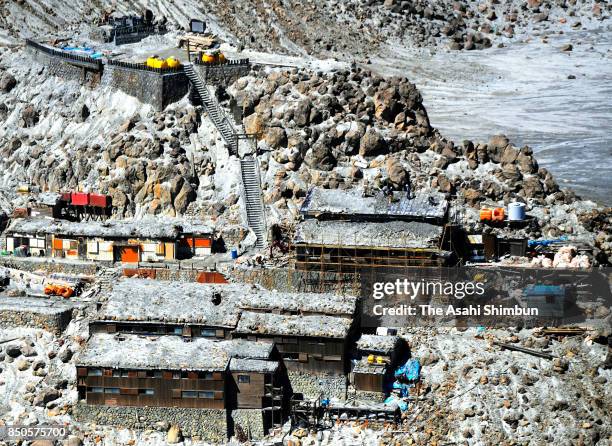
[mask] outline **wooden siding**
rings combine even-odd
[[[376,374],[354,373],[354,385],[356,389],[362,391],[379,392],[383,392],[384,374]]]
[[[79,394],[84,395],[88,404],[129,406],[150,406],[225,409],[225,374],[216,372],[212,374],[209,379],[194,379],[191,373],[192,378],[172,378],[173,374],[182,373],[174,371],[163,371],[161,377],[146,377],[147,371],[130,370],[127,377],[120,377],[112,376],[112,370],[105,369],[102,376],[87,376],[87,368],[77,368]],[[180,396],[185,391],[194,391],[210,393],[213,398],[190,398]],[[119,393],[93,392],[92,388],[119,389]],[[140,394],[139,389],[153,389],[153,395]]]
[[[146,335],[174,334],[189,337],[204,337],[212,339],[225,339],[229,338],[229,329],[217,327],[188,324],[179,324],[141,323],[126,321],[109,322],[103,321],[91,321],[89,327],[91,333],[130,333]]]
[[[346,341],[342,339],[316,338],[297,336],[262,336],[234,334],[237,337],[242,337],[254,341],[274,342],[288,370],[295,370],[313,373],[328,373],[340,375],[346,373]]]

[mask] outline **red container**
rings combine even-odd
[[[98,207],[107,208],[110,204],[110,196],[101,194],[96,194],[92,193],[89,197],[89,203],[91,206]]]
[[[87,206],[89,203],[89,193],[73,192],[71,195],[71,203],[72,205],[81,206]]]
[[[66,192],[61,194],[61,201],[68,202],[68,204],[71,200],[71,194],[70,192]]]

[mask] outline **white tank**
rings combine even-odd
[[[508,221],[520,221],[525,220],[526,212],[526,204],[519,202],[513,202],[508,205]]]

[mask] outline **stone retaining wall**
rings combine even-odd
[[[43,314],[37,313],[24,309],[24,311],[4,310],[0,310],[0,327],[5,328],[23,327],[38,328],[46,330],[58,336],[60,335],[69,323],[72,317],[72,310],[70,309],[53,314]]]
[[[141,102],[151,104],[156,110],[161,111],[168,105],[178,101],[186,95],[188,91],[188,78],[183,72],[164,74],[150,71],[127,68],[106,64],[102,78],[102,85],[108,86],[122,91],[127,94],[138,98]]]
[[[349,295],[360,296],[360,283],[358,275],[354,274],[343,274],[331,272],[302,271],[286,268],[264,269],[250,269],[234,268],[228,272],[233,282],[241,282],[260,285],[267,289],[273,289],[283,292],[313,292],[324,293],[328,292],[343,295]]]
[[[296,371],[288,371],[288,376],[294,393],[301,393],[307,398],[316,398],[322,394],[324,397],[346,399],[347,391],[347,380],[346,376],[340,375],[317,375]]]
[[[184,436],[189,437],[198,437],[204,441],[216,444],[223,444],[228,440],[227,436],[228,427],[226,411],[217,409],[201,409],[166,407],[136,407],[88,405],[80,401],[73,409],[73,415],[75,419],[81,422],[103,425],[110,425],[141,430],[157,428],[157,423],[164,422],[179,426]]]
[[[95,275],[99,267],[94,263],[81,263],[59,262],[52,259],[46,259],[42,260],[23,257],[0,256],[0,266],[32,272],[41,270],[48,274],[53,273]]]
[[[59,77],[66,80],[73,80],[89,86],[94,87],[100,83],[101,77],[101,73],[96,71],[86,69],[70,63],[65,59],[52,56],[27,45],[26,49],[37,62],[47,67],[49,74]]]
[[[250,440],[258,440],[263,438],[265,434],[264,431],[264,419],[263,412],[258,409],[237,409],[232,412],[233,427],[234,435],[238,436],[238,432],[240,431],[246,435]]]
[[[233,83],[239,78],[247,75],[250,73],[251,65],[230,65],[212,66],[198,65],[194,64],[194,70],[197,72],[204,83],[212,85],[219,85],[227,87]]]

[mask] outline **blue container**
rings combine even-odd
[[[232,248],[231,251],[231,258],[233,259],[237,259],[238,257],[238,252],[236,248]]]

